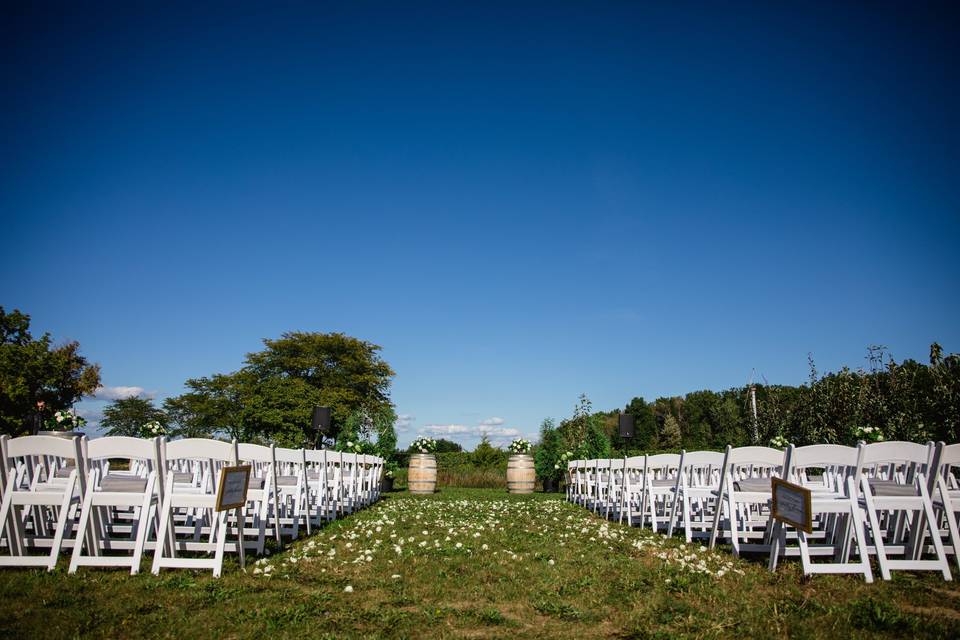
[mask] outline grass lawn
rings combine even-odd
[[[233,562],[220,580],[185,570],[170,570],[155,578],[145,561],[143,574],[132,578],[121,571],[86,569],[76,576],[65,575],[66,558],[55,573],[8,569],[0,571],[0,637],[261,637],[265,633],[280,637],[500,637],[523,638],[590,637],[831,637],[960,637],[960,588],[936,575],[896,574],[893,582],[868,585],[856,577],[827,576],[804,580],[792,560],[771,576],[762,561],[734,561],[727,551],[710,552],[637,529],[609,523],[552,495],[508,496],[503,491],[446,489],[432,497],[416,498],[403,494],[389,494],[377,505],[338,522],[241,572]]]

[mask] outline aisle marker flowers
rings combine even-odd
[[[436,449],[437,445],[435,439],[428,437],[420,437],[413,441],[411,445],[412,448],[424,454],[433,453]]]
[[[515,438],[509,446],[510,452],[514,454],[528,454],[532,447],[531,443],[527,440],[522,438]]]

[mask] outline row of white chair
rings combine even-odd
[[[725,452],[701,451],[637,456],[614,459],[574,460],[567,467],[567,499],[609,517],[673,535],[674,530],[682,528],[687,542],[700,537],[713,549],[719,539],[731,544],[733,553],[760,552],[769,554],[769,568],[774,571],[781,556],[799,555],[804,573],[859,573],[870,583],[874,579],[869,557],[875,557],[883,578],[889,581],[892,570],[932,570],[941,572],[945,580],[952,580],[947,556],[952,554],[960,568],[958,517],[960,510],[960,444],[883,442],[850,447],[826,444],[776,449],[765,447],[726,448]],[[815,530],[810,534],[772,519],[772,478],[779,478],[811,490],[810,510]]]
[[[320,450],[292,449],[207,439],[176,440],[117,437],[67,439],[49,436],[1,437],[0,442],[0,566],[40,566],[53,570],[63,549],[71,549],[70,573],[80,566],[121,566],[137,574],[144,551],[153,551],[152,571],[157,574],[164,567],[210,569],[216,577],[221,573],[224,553],[235,552],[243,558],[247,549],[262,555],[268,534],[279,543],[297,537],[302,526],[309,533],[322,523],[353,512],[378,500],[384,461],[375,456]],[[233,510],[217,511],[217,495],[223,469],[243,465],[251,466],[245,506]]]

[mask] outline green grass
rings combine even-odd
[[[646,532],[605,522],[553,495],[511,496],[496,490],[447,489],[429,498],[390,494],[378,505],[342,520],[241,572],[233,560],[220,580],[189,571],[166,571],[158,578],[146,573],[132,578],[120,571],[86,570],[75,576],[65,576],[65,558],[56,572],[0,570],[0,637],[253,637],[268,633],[278,637],[340,638],[345,637],[500,637],[523,638],[590,637],[649,638],[704,637],[894,638],[960,636],[960,588],[935,575],[895,574],[896,580],[868,585],[851,576],[820,576],[806,581],[792,562],[770,575],[763,562],[736,561],[725,551],[709,552]]]

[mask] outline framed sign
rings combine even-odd
[[[811,490],[801,486],[787,482],[778,478],[772,478],[772,515],[777,520],[791,525],[809,534],[813,533],[812,521]]]
[[[240,508],[245,506],[251,468],[250,464],[233,467],[225,467],[221,470],[216,502],[216,512]]]

